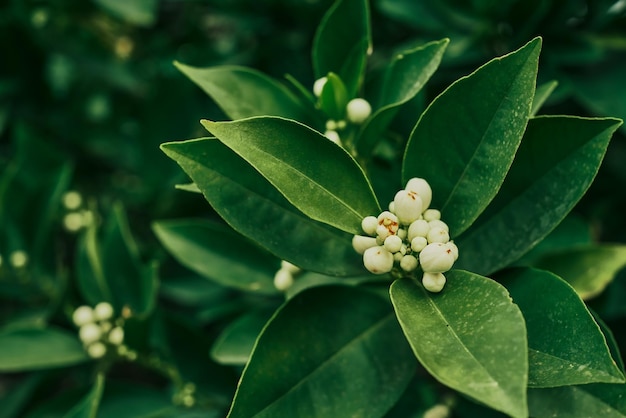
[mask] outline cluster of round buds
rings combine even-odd
[[[386,274],[397,268],[405,272],[412,272],[420,268],[423,274],[422,285],[431,292],[438,292],[442,290],[446,281],[444,273],[451,269],[458,256],[458,249],[450,238],[448,225],[441,220],[441,214],[438,210],[429,208],[432,198],[432,189],[426,180],[419,178],[411,178],[403,190],[397,192],[387,211],[383,211],[378,217],[368,216],[364,218],[361,225],[365,235],[355,235],[352,242],[355,250],[362,255],[365,267],[374,274]]]
[[[124,339],[123,318],[115,319],[113,307],[108,302],[102,302],[92,307],[84,305],[76,308],[72,315],[72,319],[75,325],[79,327],[79,337],[83,344],[89,356],[95,359],[103,357],[109,349],[114,348],[118,355],[124,356],[132,360],[136,357],[136,353],[132,352],[123,343]]]
[[[348,126],[348,122],[357,125],[363,124],[371,114],[372,110],[370,103],[366,100],[362,98],[354,98],[347,103],[345,111],[346,117],[347,120],[337,120],[330,119],[326,122],[324,135],[331,141],[341,145],[340,132]],[[323,77],[315,81],[313,88],[314,95],[319,98],[328,80],[327,77]]]
[[[63,219],[63,227],[69,232],[74,233],[79,231],[83,228],[90,225],[95,220],[92,212],[82,208],[83,204],[83,200],[82,196],[79,192],[71,190],[65,193],[62,198],[62,202],[64,207],[67,211]]]
[[[283,292],[288,290],[292,286],[294,282],[294,277],[301,272],[301,269],[293,264],[289,263],[288,261],[282,260],[281,263],[281,268],[275,273],[274,280],[274,285],[276,289]]]

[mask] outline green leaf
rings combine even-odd
[[[443,291],[437,294],[428,292],[413,280],[403,279],[395,281],[391,287],[391,297],[400,324],[418,360],[440,382],[493,408],[515,417],[526,417],[527,347],[526,330],[523,317],[517,306],[513,304],[505,288],[490,279],[463,271],[453,270],[446,273],[447,283]]]
[[[350,233],[356,234],[361,233],[361,221],[366,216],[380,214],[380,208],[370,185],[361,168],[344,149],[330,141],[319,133],[297,122],[285,119],[272,117],[258,117],[232,122],[214,122],[203,120],[202,124],[222,142],[247,161],[271,183],[296,207],[311,218]]]
[[[144,386],[135,381],[131,384],[127,383],[107,381],[106,387],[98,409],[98,418],[162,418],[172,416],[183,416],[179,410],[177,415],[175,408],[171,401],[171,395],[164,391],[149,387]]]
[[[503,57],[492,60],[470,75],[455,82],[431,103],[418,122],[410,136],[404,156],[402,176],[404,183],[413,177],[426,178],[433,190],[433,207],[440,209],[450,228],[451,236],[457,236],[471,225],[496,194],[506,175],[523,135],[533,100],[541,38],[536,38],[521,49]]]
[[[97,223],[93,222],[88,226],[79,239],[76,252],[76,262],[75,266],[76,270],[77,286],[83,297],[89,304],[93,306],[100,302],[105,301],[113,304],[113,295],[105,276],[101,252],[100,243],[98,239],[98,230]]]
[[[96,418],[99,404],[101,399],[104,388],[104,380],[105,382],[104,374],[98,374],[93,387],[85,397],[73,408],[66,414],[65,413],[64,418]]]
[[[284,85],[258,71],[243,67],[233,66],[222,66],[202,69],[188,66],[175,61],[175,66],[204,91],[211,96],[228,117],[234,120],[254,116],[270,115],[279,116],[310,123],[313,106],[307,107]]]
[[[612,358],[605,338],[600,328],[580,298],[568,284],[550,272],[534,269],[510,269],[497,278],[509,291],[515,303],[519,306],[525,319],[528,332],[529,360],[529,372],[528,383],[529,387],[551,387],[602,382],[607,383],[624,383],[624,376]]]
[[[242,366],[247,363],[253,350],[254,345],[258,337],[265,325],[272,315],[273,312],[256,312],[256,311],[244,315],[240,317],[227,326],[217,338],[211,350],[211,356],[216,362],[226,365],[237,365]]]
[[[626,384],[591,384],[590,385],[572,386],[538,389],[528,389],[528,403],[530,415],[534,417],[577,418],[599,417],[606,418],[626,418]]]
[[[541,85],[537,87],[533,101],[532,105],[531,116],[535,116],[545,102],[557,86],[558,85],[558,81],[551,81]]]
[[[322,92],[319,98],[319,103],[320,107],[327,115],[330,119],[337,120],[345,119],[346,108],[348,101],[348,94],[342,80],[335,73],[330,73],[326,76],[327,80],[323,87]]]
[[[209,221],[188,219],[186,220],[162,221],[153,223],[153,230],[165,248],[182,264],[202,276],[228,287],[265,294],[276,294],[277,292],[273,284],[273,277],[280,264],[278,260],[264,250],[254,245],[227,228]]]
[[[449,42],[448,38],[442,40],[428,43],[422,46],[405,51],[395,56],[386,70],[381,87],[379,102],[374,113],[366,122],[359,137],[357,144],[357,151],[360,156],[365,157],[371,154],[379,140],[383,137],[385,131],[396,114],[398,107],[415,97],[439,66],[445,50]]]
[[[25,329],[12,329],[0,331],[0,372],[17,372],[69,366],[87,361],[88,357],[76,334],[59,329],[49,327],[44,329],[39,328]]]
[[[150,26],[154,24],[156,20],[158,9],[158,0],[136,0],[132,1],[118,0],[95,0],[96,3],[106,10],[132,24],[139,26]]]
[[[488,274],[513,262],[535,245],[557,226],[587,190],[597,172],[611,137],[621,122],[614,119],[589,119],[565,116],[543,116],[531,120],[513,164],[498,194],[474,226],[456,241],[459,249],[458,267],[484,274]]]
[[[228,418],[249,417],[367,417],[382,416],[399,398],[415,372],[414,359],[387,302],[375,294],[355,288],[323,286],[300,293],[280,308],[262,332],[249,362],[244,371]]]
[[[369,9],[367,0],[337,0],[325,15],[320,24],[314,38],[312,56],[315,77],[318,79],[332,72],[338,74],[341,79],[345,83],[349,97],[355,96],[363,81],[368,50],[371,48],[371,33],[369,18]]]
[[[535,265],[540,268],[552,271],[570,284],[583,299],[588,299],[600,294],[613,279],[617,273],[626,266],[626,246],[617,244],[598,244],[578,247],[545,255],[537,261]]]
[[[280,258],[291,262],[304,269],[337,276],[356,275],[366,273],[361,258],[353,249],[351,243],[352,236],[327,225],[312,220],[294,207],[266,180],[244,160],[216,139],[201,139],[189,141],[163,144],[160,148],[178,163],[196,183],[206,198],[220,215],[238,232],[253,240]]]

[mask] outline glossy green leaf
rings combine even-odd
[[[281,307],[262,332],[249,362],[244,371],[228,418],[273,417],[370,417],[381,416],[397,401],[414,374],[416,364],[388,303],[375,294],[355,288],[323,286],[300,293]]]
[[[492,60],[468,76],[458,80],[433,101],[421,117],[410,136],[404,156],[402,176],[404,183],[413,177],[423,177],[430,183],[433,190],[433,207],[441,210],[442,216],[450,227],[451,236],[455,237],[468,228],[493,198],[504,180],[523,135],[531,109],[534,93],[541,39],[536,38],[521,49],[503,57]]]
[[[144,386],[134,381],[132,384],[112,381],[107,381],[103,396],[99,406],[97,418],[163,418],[173,416],[182,417],[181,411],[177,411],[171,400],[171,395],[162,390],[151,387]]]
[[[98,374],[93,387],[81,401],[64,416],[64,418],[96,418],[99,404],[101,399],[104,388],[104,383],[105,379],[104,374]]]
[[[345,150],[310,128],[294,121],[272,117],[258,117],[231,122],[214,122],[203,120],[203,125],[222,142],[247,161],[271,183],[295,206],[305,214],[314,219],[350,233],[357,234],[361,232],[361,220],[366,216],[381,213],[372,189],[361,168]]]
[[[369,18],[369,8],[367,0],[337,0],[322,19],[314,38],[312,56],[315,77],[318,79],[332,72],[338,74],[345,84],[349,97],[354,97],[363,81],[367,52],[371,46],[371,33]]]
[[[76,270],[77,286],[83,298],[92,306],[100,302],[105,301],[113,304],[113,294],[107,281],[105,276],[101,251],[101,246],[98,237],[98,225],[94,222],[88,226],[82,234],[78,242],[76,253],[76,262],[75,266]]]
[[[440,382],[493,408],[515,417],[527,417],[526,392],[528,357],[526,331],[524,319],[518,307],[512,302],[507,290],[493,280],[464,271],[453,270],[446,273],[447,283],[442,292],[437,294],[430,293],[413,280],[405,279],[396,280],[391,287],[391,297],[399,322],[420,363]]]
[[[536,266],[553,272],[568,282],[578,293],[584,299],[592,298],[602,292],[620,270],[626,266],[626,246],[615,244],[600,244],[574,248],[546,255],[537,261]]]
[[[308,109],[287,87],[258,71],[243,67],[233,66],[221,66],[209,68],[196,68],[175,62],[176,67],[204,91],[211,96],[228,117],[232,119],[239,119],[254,116],[271,115],[280,116],[305,122],[309,121],[312,108]]]
[[[244,160],[216,139],[200,139],[161,145],[163,151],[177,162],[195,182],[211,205],[235,230],[246,236],[282,259],[287,260],[304,269],[337,276],[356,275],[365,273],[361,258],[353,249],[351,243],[352,236],[348,234],[311,219],[295,208],[266,180]]]
[[[320,107],[327,115],[330,119],[337,120],[341,120],[345,119],[346,108],[348,101],[348,94],[345,86],[342,80],[334,73],[330,73],[326,76],[327,80],[323,87],[319,100]]]
[[[216,362],[226,365],[234,365],[243,366],[248,362],[257,338],[267,322],[271,318],[273,312],[256,312],[256,311],[241,316],[226,327],[217,338],[211,350],[211,356]]]
[[[497,278],[508,289],[514,301],[522,311],[528,332],[529,360],[529,372],[528,383],[529,387],[551,387],[602,382],[607,383],[624,383],[624,377],[611,356],[606,340],[599,327],[576,292],[565,282],[554,274],[541,270],[524,268],[508,270]]]
[[[542,116],[531,120],[515,160],[497,196],[474,226],[456,241],[459,248],[458,267],[484,274],[488,274],[513,262],[531,248],[557,226],[587,190],[597,172],[611,137],[621,122],[614,119],[589,119],[565,116]]]
[[[88,360],[87,354],[79,340],[78,335],[64,330],[48,327],[49,328],[13,329],[0,331],[0,372],[17,372],[69,366],[84,362]]]
[[[626,384],[590,384],[586,385],[538,389],[528,389],[528,403],[530,415],[534,417],[575,418],[599,417],[606,418],[626,418]]]
[[[381,87],[380,99],[376,106],[376,110],[363,127],[357,145],[357,150],[360,156],[366,156],[371,154],[395,115],[398,107],[415,97],[439,66],[445,50],[449,42],[448,38],[442,40],[428,43],[422,46],[405,51],[395,56],[386,70]]]
[[[163,245],[180,263],[204,277],[226,286],[243,290],[267,294],[273,294],[277,293],[273,283],[273,277],[276,271],[280,266],[279,260],[264,250],[254,245],[233,231],[225,227],[206,220],[194,219],[163,221],[153,223],[153,230]]]
[[[532,105],[531,116],[536,115],[539,110],[546,101],[557,86],[559,82],[555,81],[551,81],[541,85],[537,87],[533,101]]]

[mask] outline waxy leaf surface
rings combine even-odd
[[[526,332],[524,318],[504,287],[490,279],[463,271],[453,270],[446,273],[447,282],[441,293],[430,293],[415,281],[408,279],[397,280],[391,287],[391,297],[400,324],[419,362],[440,382],[497,410],[515,417],[526,417],[526,391],[528,358]]]

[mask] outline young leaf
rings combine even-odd
[[[226,365],[234,365],[243,366],[248,362],[257,338],[267,322],[272,315],[272,312],[259,312],[255,311],[244,315],[240,317],[227,326],[217,338],[211,350],[211,356],[216,362]]]
[[[309,218],[296,209],[266,180],[244,160],[216,139],[200,139],[188,141],[163,144],[161,147],[166,154],[178,162],[187,173],[195,182],[211,205],[235,230],[256,242],[280,258],[291,262],[304,269],[337,276],[357,275],[365,273],[361,258],[352,248],[350,235]]]
[[[99,404],[101,399],[104,388],[104,380],[105,382],[104,374],[98,374],[93,387],[81,401],[64,416],[64,418],[96,418]]]
[[[590,384],[589,385],[571,386],[537,389],[528,389],[528,403],[530,415],[535,417],[580,418],[594,417],[613,418],[626,418],[626,384]]]
[[[269,253],[247,241],[232,231],[224,227],[205,220],[191,220],[162,221],[153,223],[153,230],[163,245],[180,263],[204,277],[226,286],[248,291],[266,294],[277,294],[272,278],[279,267],[279,261]]]
[[[344,84],[340,78],[334,73],[330,73],[326,76],[327,80],[323,87],[319,100],[320,107],[331,119],[338,120],[345,119],[346,107],[349,98]]]
[[[545,255],[536,262],[536,266],[553,272],[569,283],[583,299],[589,299],[602,292],[620,270],[626,266],[626,246],[615,244],[598,244],[574,248]]]
[[[557,81],[551,81],[541,85],[537,87],[533,101],[532,105],[531,116],[535,116],[545,102],[553,91],[557,87],[558,83]]]
[[[516,260],[555,228],[587,190],[597,172],[612,135],[622,122],[615,119],[589,119],[565,116],[547,116],[531,119],[515,160],[498,194],[474,226],[456,241],[460,251],[456,266],[483,274],[488,274]]]
[[[258,117],[231,122],[214,122],[203,120],[202,124],[222,142],[251,164],[295,206],[305,214],[315,220],[326,223],[344,231],[355,234],[361,233],[361,221],[366,216],[380,214],[380,208],[369,183],[362,170],[347,152],[314,130],[294,121],[272,117]]]
[[[602,382],[607,383],[624,383],[624,377],[610,354],[605,337],[582,301],[572,288],[558,277],[548,271],[524,268],[509,270],[499,276],[499,280],[509,291],[515,303],[519,306],[525,319],[528,332],[529,360],[529,372],[528,383],[529,387],[551,387]]]
[[[337,74],[345,84],[350,98],[355,97],[364,77],[365,65],[368,51],[371,47],[371,34],[368,1],[364,0],[338,0],[332,6],[321,21],[314,39],[312,57],[315,77],[318,79],[332,72]]]
[[[506,290],[495,281],[464,271],[454,270],[446,273],[447,283],[443,291],[437,294],[428,292],[413,280],[405,279],[396,280],[391,287],[391,298],[400,324],[418,360],[440,382],[493,408],[515,417],[526,417],[526,389],[528,360],[526,330],[523,317],[517,306],[513,304]]]
[[[311,121],[312,107],[308,109],[292,92],[283,85],[260,72],[243,67],[231,66],[223,66],[201,69],[174,62],[175,66],[204,91],[213,98],[226,115],[233,119],[239,119],[253,116],[272,115],[298,120],[306,123]]]
[[[280,308],[264,329],[255,347],[251,358],[244,371],[228,418],[251,417],[367,417],[382,416],[399,398],[415,372],[413,357],[388,303],[377,295],[364,290],[335,286],[325,286],[308,290],[297,295]]]
[[[449,225],[452,236],[457,236],[469,227],[496,194],[512,162],[526,126],[533,99],[541,39],[536,38],[521,49],[503,57],[492,60],[470,75],[455,82],[431,103],[418,122],[410,136],[404,156],[402,177],[404,183],[413,177],[423,177],[431,184],[433,191],[433,207],[440,209],[443,217]]]
[[[398,107],[412,99],[422,88],[438,67],[449,41],[448,39],[442,39],[404,52],[395,56],[386,71],[382,85],[380,95],[381,99],[376,105],[376,110],[363,127],[357,143],[357,151],[360,156],[365,157],[371,154],[395,115]]]
[[[85,362],[89,359],[77,335],[71,333],[64,330],[49,327],[44,329],[39,328],[23,329],[12,329],[0,332],[0,372],[21,372],[48,368],[63,367]]]

